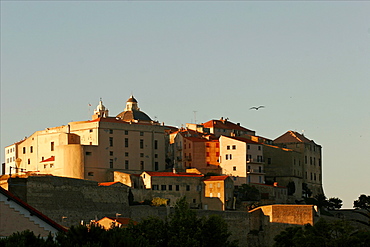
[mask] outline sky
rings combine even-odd
[[[327,197],[338,197],[344,201],[344,208],[351,208],[360,194],[370,195],[370,22],[370,2],[360,1],[185,1],[1,1],[1,159],[4,163],[4,148],[39,130],[66,124],[71,121],[88,120],[101,97],[112,117],[121,112],[132,93],[138,101],[140,108],[152,118],[169,125],[181,127],[188,123],[199,123],[223,117],[256,131],[257,135],[274,139],[289,130],[298,131],[322,146],[323,186]],[[248,109],[259,104],[266,107],[257,111]]]

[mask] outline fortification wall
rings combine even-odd
[[[67,226],[75,225],[82,222],[88,223],[92,220],[99,219],[105,216],[115,216],[116,213],[123,215],[129,210],[128,201],[128,187],[124,185],[119,187],[115,186],[114,187],[98,186],[98,182],[77,179],[49,176],[41,176],[39,177],[17,178],[9,179],[9,191],[17,196],[58,223]]]

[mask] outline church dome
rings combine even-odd
[[[146,113],[142,112],[138,106],[138,102],[137,101],[132,94],[129,99],[127,101],[125,110],[117,115],[116,118],[118,118],[124,121],[130,122],[131,121],[152,121],[152,120]]]

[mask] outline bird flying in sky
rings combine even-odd
[[[265,108],[262,104],[261,106],[255,107],[251,107],[250,110],[253,110],[251,109],[255,110],[259,110],[261,108]]]

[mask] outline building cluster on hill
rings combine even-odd
[[[96,181],[106,186],[117,181],[131,187],[136,200],[144,200],[150,197],[160,197],[169,199],[172,204],[177,198],[186,195],[189,202],[194,208],[211,209],[235,209],[235,196],[234,189],[239,188],[244,184],[252,185],[260,191],[260,198],[265,204],[280,203],[295,203],[303,198],[323,193],[322,182],[322,147],[296,131],[288,131],[275,139],[270,139],[259,136],[255,132],[225,118],[198,124],[186,124],[186,128],[176,128],[153,120],[139,108],[137,100],[132,95],[126,102],[125,110],[113,117],[109,116],[109,110],[100,101],[90,121],[71,122],[66,125],[37,131],[30,136],[5,148],[5,161],[2,172],[7,175],[22,175],[43,174]]]

